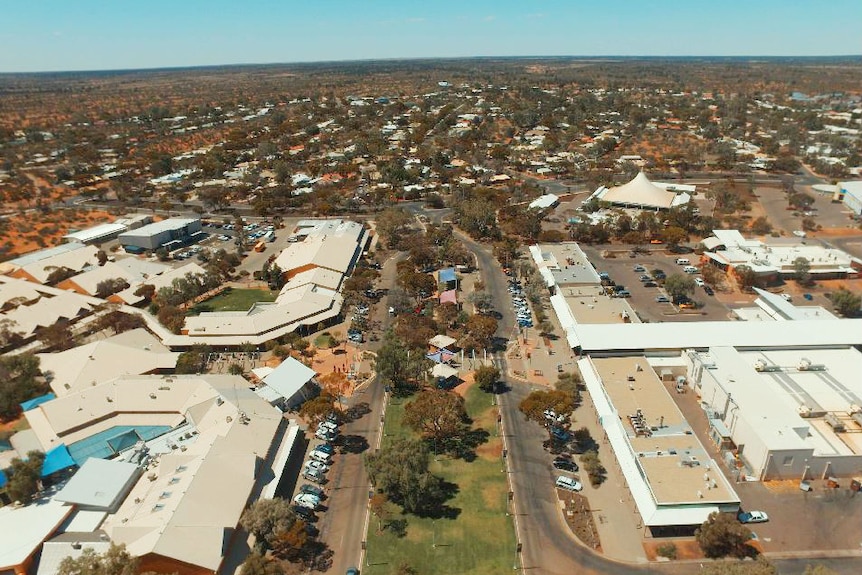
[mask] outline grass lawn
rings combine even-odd
[[[407,563],[423,575],[442,575],[459,574],[494,575],[512,570],[515,558],[515,538],[512,519],[506,515],[508,489],[500,458],[502,442],[495,434],[496,408],[491,405],[491,397],[474,385],[466,395],[467,412],[474,420],[473,427],[482,427],[489,432],[488,441],[478,447],[476,460],[470,462],[441,455],[430,466],[432,472],[459,486],[458,493],[446,504],[461,511],[455,519],[432,519],[400,514],[400,508],[393,506],[390,520],[407,519],[406,535],[400,538],[389,529],[378,532],[378,519],[372,515],[369,525],[366,566],[362,566],[362,574],[377,575],[394,573],[401,563]],[[407,399],[394,398],[386,412],[384,445],[399,437],[416,437],[409,429],[401,427],[400,422]]]
[[[219,312],[228,311],[248,311],[255,302],[273,302],[278,295],[278,291],[262,289],[238,289],[234,288],[226,290],[220,294],[208,300],[203,301],[192,307],[189,311],[189,315],[196,315],[202,312],[209,311]]]

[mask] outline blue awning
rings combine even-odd
[[[60,444],[46,453],[41,472],[41,476],[45,477],[62,470],[76,465],[75,461],[71,456],[68,450],[64,444]]]
[[[6,486],[8,482],[8,481],[7,477],[3,471],[4,470],[0,470],[0,488],[2,488]]]
[[[52,393],[46,394],[21,403],[20,405],[23,411],[28,411],[37,407],[42,404],[52,400],[57,397]]]

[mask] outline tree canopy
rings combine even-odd
[[[415,398],[405,406],[403,421],[410,428],[426,437],[443,440],[457,436],[465,430],[468,419],[463,397],[448,391],[437,389],[428,389],[418,393]]]
[[[22,412],[19,404],[47,392],[49,388],[46,382],[37,379],[39,372],[39,358],[32,353],[14,355],[0,356],[0,420],[8,420],[16,417]]]
[[[494,366],[486,365],[482,365],[474,371],[474,380],[479,387],[484,391],[489,393],[495,391],[496,384],[500,377],[500,370]]]
[[[692,277],[688,274],[674,273],[667,277],[665,281],[664,287],[668,294],[675,298],[686,296],[690,296],[695,291],[695,283]]]
[[[829,295],[833,307],[843,316],[848,317],[854,317],[859,313],[862,302],[862,297],[842,287]]]
[[[443,479],[430,473],[429,468],[429,451],[422,441],[398,439],[376,453],[367,455],[365,462],[369,477],[376,490],[384,494],[394,503],[401,506],[405,512],[417,514],[438,512],[445,497]]]
[[[531,393],[519,403],[519,410],[524,414],[526,418],[544,425],[547,421],[544,414],[545,410],[552,410],[559,415],[568,415],[574,410],[575,406],[574,398],[569,392],[557,390],[547,391],[538,390]]]
[[[752,537],[752,532],[735,518],[732,514],[712,512],[707,519],[695,532],[695,538],[706,556],[710,558],[717,558],[729,556],[740,557],[750,556],[754,549],[746,544]]]
[[[67,557],[60,563],[57,573],[59,575],[138,575],[139,558],[133,556],[126,550],[124,545],[111,544],[110,548],[102,554],[96,552],[91,548],[85,548],[78,558]]]
[[[11,463],[9,471],[9,481],[7,487],[7,491],[10,497],[15,501],[28,502],[38,490],[42,466],[45,457],[44,453],[37,451],[29,451],[26,459],[14,458]]]

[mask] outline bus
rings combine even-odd
[[[266,244],[262,239],[255,244],[254,249],[257,252],[262,252],[266,249]]]

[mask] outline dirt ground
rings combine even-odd
[[[38,214],[34,212],[12,213],[5,220],[5,229],[3,241],[3,255],[8,258],[23,254],[34,250],[57,245],[62,242],[61,237],[71,230],[75,230],[113,221],[115,218],[105,211],[58,210],[47,214]]]

